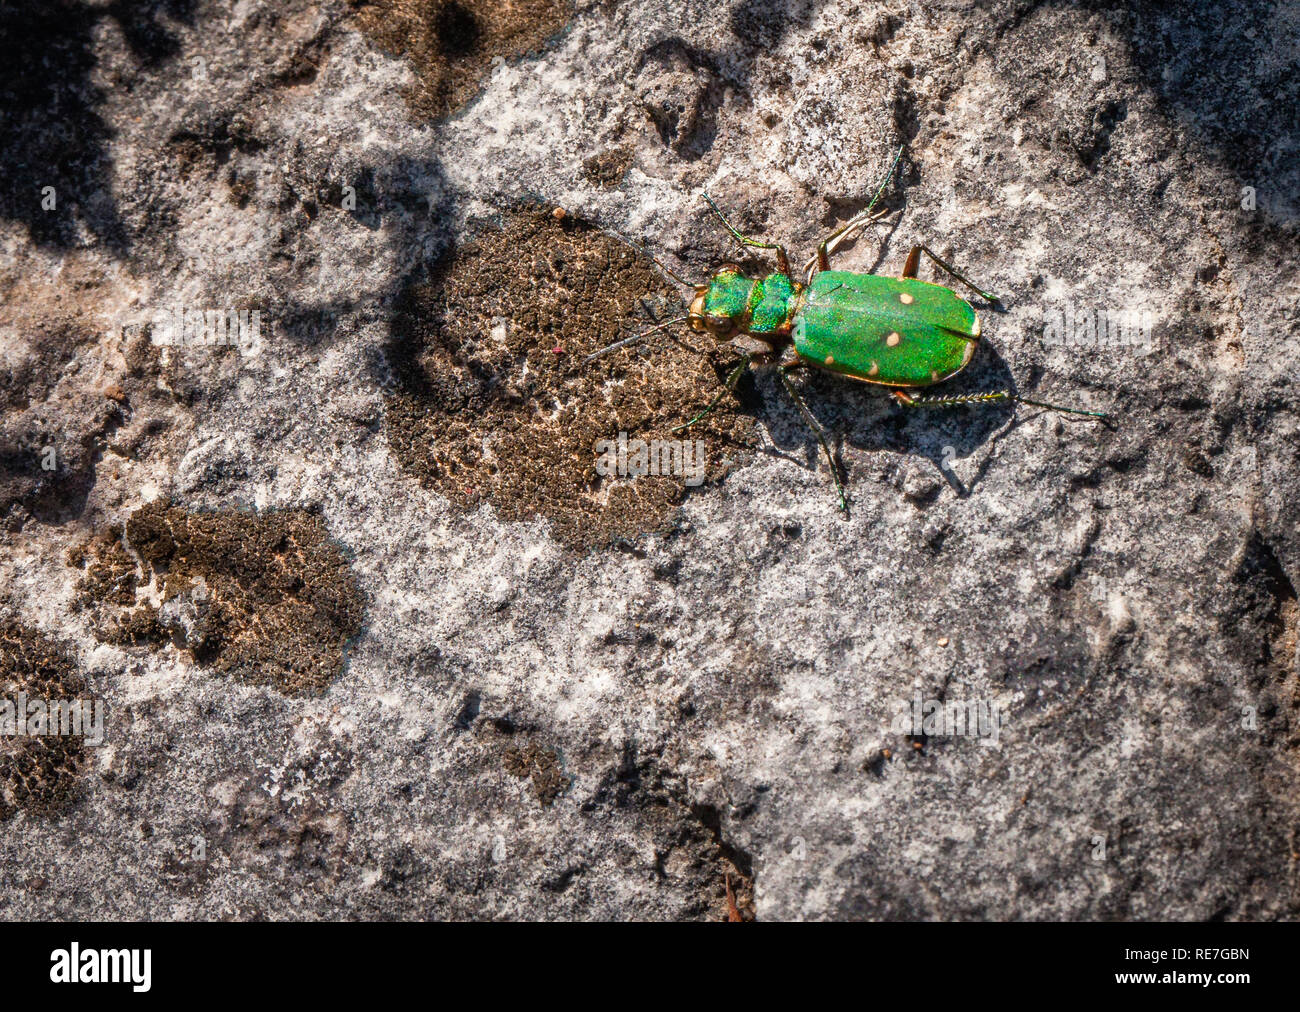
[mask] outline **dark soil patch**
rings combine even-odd
[[[342,548],[331,540],[319,516],[300,509],[255,514],[242,512],[194,512],[159,501],[136,510],[123,527],[113,528],[72,552],[68,562],[86,568],[79,589],[82,603],[95,611],[95,633],[105,642],[159,646],[170,643],[189,652],[198,663],[250,683],[269,685],[286,694],[322,691],[343,667],[346,645],[362,628],[365,601]],[[137,593],[152,584],[162,602],[156,605]]]
[[[0,736],[0,821],[22,810],[46,814],[61,808],[71,797],[77,776],[89,763],[83,736],[41,733],[21,735],[7,733]],[[81,700],[84,707],[91,704],[87,685],[71,655],[38,632],[10,621],[0,622],[0,701],[8,701],[8,711],[14,719],[30,716],[29,704],[33,699],[49,703]],[[20,699],[29,713],[18,713]]]
[[[643,474],[638,477],[598,474],[596,443],[626,433],[629,439],[704,442],[704,476],[716,478],[736,453],[752,442],[753,420],[737,413],[737,399],[727,395],[713,414],[684,434],[671,433],[718,394],[727,353],[718,360],[688,350],[661,333],[584,365],[584,357],[648,325],[641,305],[662,306],[661,318],[682,313],[680,294],[670,290],[646,256],[583,222],[531,209],[511,216],[500,230],[486,232],[440,259],[426,281],[412,282],[399,299],[388,356],[397,381],[387,401],[387,434],[402,468],[458,505],[470,510],[485,501],[505,520],[547,517],[557,540],[572,547],[600,546],[666,526],[686,492],[689,475]],[[708,338],[691,334],[683,340],[703,351]]]
[[[407,97],[412,109],[424,119],[438,119],[457,111],[475,95],[497,58],[514,58],[536,52],[565,27],[573,16],[572,0],[399,0],[375,0],[364,5],[357,18],[360,29],[386,50],[410,60],[419,82]]]

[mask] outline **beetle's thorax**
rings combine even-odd
[[[801,287],[784,274],[770,274],[761,278],[753,278],[743,275],[735,265],[724,265],[706,285],[699,286],[689,309],[689,325],[696,331],[706,331],[719,340],[727,340],[738,334],[745,333],[759,336],[788,333],[795,303]]]

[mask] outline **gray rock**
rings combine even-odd
[[[1,608],[21,639],[68,658],[109,711],[106,741],[59,784],[60,807],[15,805],[0,834],[3,917],[727,918],[729,886],[741,915],[763,918],[1296,918],[1296,771],[1300,544],[1297,84],[1295,11],[1258,0],[1179,5],[938,0],[559,3],[156,2],[128,20],[90,2],[53,17],[36,0],[6,5],[2,25],[5,190],[0,195]],[[690,278],[742,255],[697,196],[705,187],[747,234],[779,238],[803,261],[821,237],[867,203],[900,145],[906,153],[883,198],[890,213],[839,254],[837,266],[895,274],[920,241],[999,294],[974,363],[944,388],[965,393],[1012,387],[1030,398],[1112,412],[1112,425],[1022,406],[907,413],[874,389],[820,374],[800,379],[815,415],[836,437],[853,503],[843,519],[816,443],[770,374],[745,383],[707,430],[708,481],[597,476],[590,434],[660,436],[701,409],[725,367],[656,336],[578,369],[580,359],[676,301],[647,260],[603,235],[638,243]],[[158,499],[196,516],[295,513],[221,578],[349,636],[355,610],[366,617],[323,691],[292,691],[226,670],[195,588],[150,609],[150,579],[122,526]],[[176,308],[249,313],[225,343],[163,344]],[[258,632],[255,610],[241,640],[254,657],[276,652],[277,626]],[[933,700],[955,718],[915,733],[910,714]],[[324,530],[339,549],[301,551],[299,530]],[[346,558],[347,579],[318,572],[323,558]],[[67,470],[40,468],[49,444]]]

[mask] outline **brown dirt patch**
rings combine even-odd
[[[68,562],[86,569],[79,586],[81,604],[93,609],[96,635],[103,641],[127,645],[174,645],[189,652],[197,663],[247,682],[269,685],[286,694],[322,691],[343,667],[347,642],[361,632],[365,601],[342,548],[331,540],[319,516],[300,509],[257,514],[238,512],[193,512],[161,501],[139,508],[122,527],[112,528],[72,552]],[[159,604],[139,593],[152,585]]]
[[[633,162],[633,154],[628,148],[614,148],[600,152],[585,159],[583,163],[583,175],[591,184],[607,189],[617,187],[625,177]]]
[[[571,779],[564,774],[558,752],[529,743],[521,747],[510,747],[503,756],[502,765],[507,772],[519,779],[531,778],[533,792],[544,808],[548,807],[571,785]]]
[[[419,83],[406,97],[414,112],[426,119],[441,118],[458,110],[474,96],[498,57],[509,59],[537,52],[569,23],[575,11],[571,0],[373,0],[363,6],[357,17],[358,27],[384,49],[410,61]]]
[[[429,281],[411,283],[398,301],[389,353],[395,384],[387,399],[387,435],[405,471],[465,509],[487,501],[503,520],[548,518],[555,539],[574,548],[598,546],[667,526],[688,488],[682,476],[645,474],[634,478],[598,474],[596,444],[624,432],[643,441],[692,439],[704,442],[706,474],[715,479],[753,438],[753,420],[738,414],[736,398],[726,396],[712,415],[687,432],[674,435],[669,429],[687,421],[718,392],[726,362],[690,352],[661,333],[582,366],[583,357],[647,325],[642,299],[667,307],[659,317],[683,313],[680,293],[668,288],[648,258],[584,222],[527,209],[444,256],[430,271]],[[683,339],[702,351],[709,339],[691,334]]]
[[[44,814],[57,810],[70,800],[76,777],[89,763],[83,736],[50,734],[22,735],[0,735],[0,821],[22,809]],[[8,700],[17,718],[18,692],[26,692],[26,700],[62,701],[89,700],[88,686],[70,654],[36,631],[8,620],[0,623],[0,699]]]

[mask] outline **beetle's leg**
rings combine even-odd
[[[1090,411],[1051,404],[1020,397],[1006,390],[984,393],[944,396],[917,396],[896,388],[891,394],[903,404],[910,407],[931,407],[935,408],[964,405],[996,403],[1002,401],[1010,401],[1062,412],[1100,418],[1109,418],[1107,413]]]
[[[839,508],[847,514],[848,510],[845,492],[840,479],[838,466],[831,449],[824,429],[811,413],[803,399],[787,375],[791,365],[778,366],[777,373],[785,389],[799,409],[805,421],[817,437],[826,455],[839,499]]]
[[[701,420],[711,412],[728,392],[733,392],[745,370],[749,367],[752,355],[747,354],[742,356],[741,360],[725,379],[723,388],[714,398],[707,407],[686,423],[672,428],[670,432],[677,432],[689,428]]]
[[[888,171],[879,183],[871,200],[865,209],[851,217],[849,221],[826,237],[818,246],[815,257],[818,270],[829,270],[829,256],[842,242],[847,241],[850,232],[883,215],[884,211],[873,217],[871,212],[886,188],[905,149],[901,146]],[[805,273],[810,272],[813,260],[805,266]]]
[[[901,403],[910,407],[946,407],[966,404],[991,403],[1014,399],[1008,390],[984,393],[946,396],[923,395],[917,396],[901,389],[895,389],[890,392]]]
[[[889,212],[885,208],[873,215],[869,214],[870,207],[851,218],[843,225],[825,237],[818,246],[814,258],[809,260],[805,267],[805,272],[811,280],[811,269],[815,262],[818,271],[830,270],[829,255],[837,250],[840,245],[851,238],[851,234],[873,221],[878,220]]]
[[[722,213],[708,193],[703,192],[704,198],[729,232],[737,241],[744,245],[757,248],[774,250],[777,261],[778,271],[788,277],[791,275],[787,254],[783,246],[779,244],[766,243],[743,236],[728,220]]]
[[[910,251],[900,277],[906,279],[916,278],[919,265],[919,257],[922,252],[926,253],[934,262],[985,300],[995,303],[999,301],[998,297],[992,293],[983,290],[961,274],[956,269],[933,253],[929,248],[923,245],[915,245]]]

